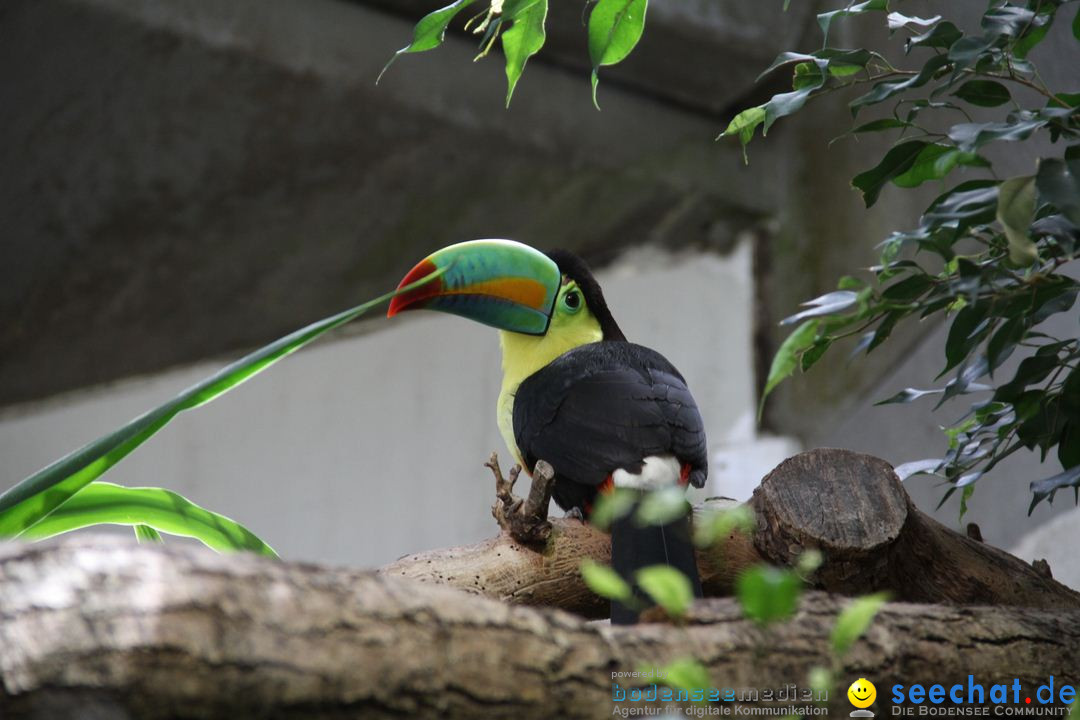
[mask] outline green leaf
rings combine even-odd
[[[957,233],[974,224],[990,223],[995,218],[997,206],[998,185],[996,181],[986,180],[974,180],[962,183],[935,199],[923,216],[923,226],[936,227],[944,224],[955,225]]]
[[[699,547],[707,547],[731,537],[736,533],[750,533],[755,526],[756,522],[754,512],[742,504],[734,507],[711,512],[700,518],[695,518],[694,527],[694,542]]]
[[[892,310],[885,315],[873,332],[872,336],[867,345],[866,349],[867,355],[881,345],[891,334],[897,323],[908,312],[904,310]]]
[[[736,581],[736,595],[746,617],[761,625],[765,625],[791,617],[796,611],[802,587],[802,583],[795,573],[765,565],[760,565],[751,568],[740,574]]]
[[[765,105],[760,105],[742,111],[735,116],[717,139],[727,136],[737,135],[743,149],[744,162],[748,163],[746,152],[746,147],[753,137],[755,130],[765,119]]]
[[[1003,324],[999,330],[994,333],[987,345],[987,358],[991,373],[999,367],[1013,352],[1017,344],[1021,341],[1028,326],[1025,316],[1018,316],[1010,319]]]
[[[830,643],[835,654],[839,656],[844,655],[865,632],[869,627],[875,616],[888,598],[888,593],[878,593],[857,598],[845,607],[838,616],[830,636]]]
[[[1069,469],[1080,466],[1080,422],[1073,420],[1066,424],[1059,440],[1058,449],[1058,459],[1064,469]]]
[[[1053,205],[1074,224],[1080,226],[1080,145],[1069,147],[1064,159],[1041,159],[1036,177],[1036,186],[1041,199]]]
[[[1049,4],[1038,12],[1041,17],[1045,17],[1045,21],[1038,24],[1029,25],[1016,40],[1013,46],[1013,55],[1021,60],[1026,59],[1028,53],[1044,39],[1050,27],[1056,8],[1053,4]]]
[[[802,371],[806,372],[812,368],[824,355],[831,345],[834,340],[827,338],[818,338],[815,342],[813,346],[804,352],[801,358],[800,365]]]
[[[941,20],[941,16],[935,16],[931,18],[923,18],[915,16],[906,16],[898,12],[890,12],[887,17],[887,23],[890,31],[895,31],[903,28],[909,25],[915,25],[926,28],[933,25]]]
[[[312,324],[275,341],[251,353],[120,428],[84,446],[33,474],[0,495],[0,537],[16,536],[47,515],[105,472],[157,432],[179,413],[205,404],[227,392],[328,332],[359,317],[371,309],[402,293],[410,291],[440,276],[445,271],[436,271],[417,282]]]
[[[1059,107],[1063,108],[1080,107],[1080,92],[1072,93],[1059,92],[1054,94],[1054,97],[1047,102],[1047,107]]]
[[[886,399],[876,402],[875,406],[890,404],[906,404],[926,396],[934,395],[943,393],[944,389],[921,390],[914,388],[907,388]]]
[[[1027,30],[1047,24],[1049,17],[1044,14],[1036,14],[1033,10],[1006,4],[999,7],[989,9],[982,17],[981,24],[990,36],[1001,36],[1016,37]]]
[[[590,58],[592,65],[592,92],[594,105],[599,109],[597,102],[598,71],[600,67],[617,64],[627,57],[639,41],[643,33],[648,3],[647,0],[599,0],[589,16],[588,29],[588,45]]]
[[[682,487],[669,487],[646,493],[639,506],[634,519],[639,526],[654,526],[665,525],[685,515],[690,511],[690,506],[685,497],[685,492]]]
[[[834,680],[831,672],[828,668],[821,666],[814,666],[809,670],[807,678],[807,683],[809,687],[813,692],[815,697],[828,697],[828,694],[834,691]]]
[[[847,309],[856,303],[859,295],[853,291],[843,290],[831,292],[800,304],[808,309],[783,319],[779,324],[784,325],[792,324],[808,318],[834,314]]]
[[[1073,422],[1080,421],[1080,367],[1076,367],[1069,374],[1063,385],[1061,393],[1061,405],[1062,409],[1070,418]]]
[[[908,39],[905,45],[905,52],[909,52],[913,47],[948,48],[963,36],[962,32],[952,22],[943,21],[925,33]]]
[[[673,688],[686,690],[688,693],[695,690],[710,688],[712,684],[706,669],[701,663],[691,658],[681,658],[663,667],[663,683]]]
[[[652,565],[639,570],[634,574],[637,585],[672,617],[682,617],[694,600],[694,592],[691,582],[683,572],[669,565]]]
[[[906,79],[900,80],[884,80],[876,83],[870,91],[850,102],[849,107],[853,116],[857,115],[861,108],[867,106],[879,103],[899,93],[925,85],[940,70],[948,63],[948,59],[943,55],[935,55],[929,58],[917,74]]]
[[[1000,184],[998,197],[997,220],[1003,227],[1009,244],[1009,258],[1013,263],[1023,266],[1030,265],[1038,260],[1038,251],[1035,243],[1030,240],[1028,233],[1035,211],[1035,176],[1025,176],[1008,179]]]
[[[957,165],[978,166],[989,166],[988,162],[976,153],[960,151],[948,145],[935,143],[927,145],[921,150],[908,170],[893,178],[893,183],[900,187],[915,187],[927,181],[944,179]]]
[[[845,8],[821,13],[817,15],[818,22],[825,39],[823,45],[828,46],[828,35],[832,23],[836,18],[841,17],[859,15],[874,11],[883,11],[888,10],[888,4],[887,0],[867,0],[864,2],[850,5]]]
[[[763,135],[767,134],[773,123],[778,119],[792,114],[801,108],[812,93],[824,86],[829,60],[815,59],[812,64],[818,69],[816,73],[804,73],[805,77],[801,80],[797,89],[791,92],[774,95],[764,106]]]
[[[1017,403],[1028,386],[1040,382],[1060,366],[1059,361],[1056,355],[1042,355],[1036,354],[1021,361],[1012,379],[1007,383],[997,388],[994,394],[994,400],[1005,402]]]
[[[21,537],[35,541],[95,525],[108,524],[135,526],[148,526],[155,531],[197,539],[217,551],[249,551],[277,558],[276,553],[265,543],[241,525],[226,517],[204,509],[176,493],[159,488],[147,487],[127,487],[99,481],[90,483],[46,517],[27,529]]]
[[[602,530],[607,530],[613,522],[626,516],[633,508],[636,503],[636,492],[621,488],[617,488],[612,492],[598,494],[589,517],[590,524]]]
[[[759,406],[759,417],[763,408],[765,399],[777,385],[792,374],[798,365],[798,356],[814,344],[818,329],[820,320],[814,319],[806,321],[790,334],[781,345],[773,359]]]
[[[629,584],[612,568],[589,559],[584,559],[581,564],[580,571],[586,584],[593,592],[602,597],[629,605],[633,602],[633,593]]]
[[[451,4],[428,14],[417,23],[414,28],[413,41],[407,46],[397,51],[390,59],[379,74],[376,85],[397,58],[403,54],[421,52],[433,49],[442,44],[449,23],[463,10],[476,0],[458,0]]]
[[[1067,487],[1080,487],[1080,464],[1053,476],[1032,482],[1029,487],[1033,497],[1029,507],[1028,514],[1044,499],[1051,499],[1057,490]]]
[[[1012,98],[1007,88],[1000,83],[989,80],[970,80],[962,85],[956,91],[954,95],[972,104],[985,107],[996,107],[1008,102]]]
[[[799,91],[806,90],[811,90],[821,86],[824,80],[822,70],[813,62],[804,62],[796,65],[793,72],[792,85],[793,90]]]
[[[980,472],[976,472],[964,476],[957,481],[956,486],[962,488],[961,496],[959,504],[958,523],[962,523],[964,517],[968,511],[968,502],[974,493],[975,487],[974,482],[984,473]]]
[[[914,140],[902,143],[894,147],[888,152],[877,166],[857,175],[852,181],[852,185],[862,191],[865,205],[868,209],[875,203],[885,183],[905,173],[913,167],[920,154],[929,144],[923,141]]]
[[[895,302],[907,303],[915,300],[927,292],[934,284],[933,279],[924,272],[911,275],[889,286],[882,291],[882,298]]]
[[[895,118],[882,118],[857,126],[849,132],[856,134],[868,132],[877,132],[895,128],[910,127],[911,123],[905,122]]]
[[[820,551],[814,548],[810,548],[802,552],[797,559],[794,567],[798,574],[803,578],[808,578],[824,563],[824,556]]]
[[[910,477],[921,474],[933,474],[942,466],[942,459],[933,458],[909,462],[895,467],[894,471],[900,480],[904,481]]]
[[[1032,117],[1024,119],[1019,119],[998,123],[963,123],[952,126],[948,132],[948,137],[955,142],[960,150],[967,152],[973,151],[990,142],[999,140],[1008,141],[1026,140],[1036,130],[1043,127],[1048,123],[1046,119]]]
[[[984,322],[991,306],[981,302],[974,305],[966,306],[959,311],[951,326],[946,341],[945,351],[947,364],[938,377],[940,377],[961,363],[981,340],[990,329],[989,323]]]
[[[950,47],[945,59],[953,64],[954,76],[974,64],[996,44],[998,36],[992,35],[974,36],[960,37]]]
[[[140,524],[133,527],[136,537],[138,543],[164,543],[163,539],[159,533],[153,528],[147,525]]]
[[[505,106],[509,107],[514,90],[528,59],[543,47],[546,37],[545,26],[549,0],[519,0],[513,6],[510,0],[504,5],[503,19],[513,22],[511,27],[501,33],[502,45],[506,61],[506,74],[508,86]]]
[[[812,62],[815,56],[810,54],[791,52],[783,52],[777,56],[771,64],[763,71],[758,76],[756,80],[759,81],[775,69],[781,66],[794,62]]]

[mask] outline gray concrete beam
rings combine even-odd
[[[0,404],[22,401],[252,346],[387,289],[424,252],[450,242],[480,236],[512,236],[542,246],[569,246],[598,259],[638,242],[726,248],[737,231],[774,204],[759,188],[777,187],[775,145],[763,146],[748,171],[732,145],[711,143],[721,120],[614,87],[604,88],[604,112],[590,108],[587,79],[539,62],[530,65],[509,112],[502,109],[502,66],[496,59],[474,65],[472,42],[452,38],[438,54],[402,59],[377,88],[373,78],[409,32],[411,22],[356,4],[334,0],[204,1],[11,0],[0,11],[0,216],[6,222],[0,245]]]

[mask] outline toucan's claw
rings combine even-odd
[[[581,508],[576,506],[565,512],[564,518],[577,520],[583,522],[585,521],[585,518]]]
[[[496,485],[496,500],[492,507],[492,514],[502,530],[523,545],[541,545],[546,543],[551,531],[551,525],[547,518],[547,511],[555,473],[548,464],[540,460],[534,469],[533,483],[527,500],[513,495],[512,489],[522,469],[520,465],[515,465],[504,479],[498,461],[497,454],[493,452],[485,466],[492,470]]]

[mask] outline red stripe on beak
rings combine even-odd
[[[436,279],[421,286],[393,298],[387,312],[387,317],[392,317],[402,311],[408,309],[412,306],[421,304],[432,297],[439,295],[442,291],[442,279]],[[416,265],[403,279],[399,284],[398,288],[404,287],[419,281],[437,270],[436,264],[426,259]]]

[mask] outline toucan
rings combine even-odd
[[[387,316],[421,308],[456,314],[500,329],[503,378],[497,405],[497,423],[506,445],[530,474],[538,460],[546,460],[555,471],[553,498],[562,509],[588,518],[598,494],[622,487],[640,494],[670,486],[703,486],[707,476],[706,440],[701,415],[681,373],[657,351],[628,341],[609,310],[599,284],[584,261],[568,251],[543,252],[515,241],[488,238],[445,246],[418,263],[401,281],[399,289],[438,273],[438,277],[392,298]],[[631,512],[614,521],[611,528],[612,567],[631,584],[637,596],[636,608],[613,601],[611,613],[612,624],[635,623],[645,597],[633,581],[636,570],[654,564],[674,565],[690,579],[697,597],[702,595],[686,516],[664,525],[642,526]]]

